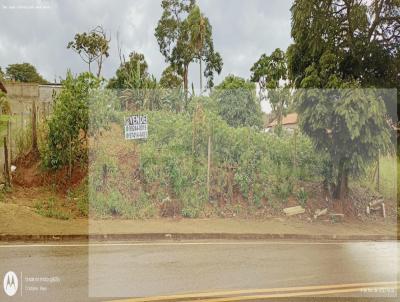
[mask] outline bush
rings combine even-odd
[[[164,217],[170,217],[180,214],[185,217],[200,217],[205,210],[209,199],[207,195],[207,160],[208,138],[211,137],[212,148],[211,159],[211,167],[210,200],[217,201],[221,204],[234,199],[247,200],[250,207],[259,208],[268,200],[279,202],[285,201],[293,192],[296,179],[313,180],[321,178],[320,159],[310,141],[301,135],[294,136],[285,133],[281,135],[267,134],[248,127],[232,128],[214,112],[207,111],[200,105],[196,106],[191,116],[186,113],[176,114],[171,112],[157,111],[134,112],[148,116],[149,138],[146,140],[132,141],[138,160],[138,171],[123,172],[117,159],[107,155],[103,149],[97,149],[89,168],[90,174],[89,181],[94,195],[100,195],[100,200],[96,199],[93,208],[103,216],[138,217],[152,217],[158,214]],[[107,167],[108,179],[106,187],[103,180],[104,167]],[[294,142],[295,138],[297,143],[297,155],[294,159]]]
[[[306,207],[308,198],[308,194],[307,193],[304,189],[303,186],[297,193],[297,199],[299,203],[303,208]]]
[[[63,89],[60,94],[56,98],[52,115],[48,122],[48,128],[47,145],[43,150],[43,162],[45,167],[51,169],[57,169],[72,162],[80,161],[87,162],[86,148],[88,135],[95,135],[102,129],[107,129],[109,124],[114,118],[114,113],[118,106],[119,102],[115,95],[112,91],[104,90],[101,86],[102,82],[89,73],[83,73],[75,78],[72,75],[69,71],[66,78],[63,82]]]

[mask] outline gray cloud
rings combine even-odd
[[[149,64],[150,72],[159,77],[166,65],[154,37],[154,29],[161,14],[160,0],[121,0],[117,1],[99,0],[87,0],[81,1],[65,0],[0,0],[0,66],[4,68],[9,64],[26,61],[35,65],[41,74],[51,81],[56,77],[64,77],[67,69],[71,69],[75,74],[87,69],[77,54],[65,47],[77,32],[87,31],[97,25],[103,25],[112,38],[111,53],[104,66],[104,77],[111,77],[119,64],[116,42],[116,34],[118,30],[125,55],[132,51],[138,51],[144,53]],[[217,82],[229,73],[248,78],[250,74],[249,69],[262,53],[271,53],[277,46],[285,50],[290,43],[290,8],[292,0],[198,0],[200,7],[210,20],[213,27],[215,49],[220,52],[224,60],[224,68],[221,76],[217,77]],[[198,80],[198,65],[191,64],[190,78],[197,86]],[[43,6],[37,8],[31,6]]]

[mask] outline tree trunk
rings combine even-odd
[[[35,100],[33,100],[32,107],[32,150],[34,153],[38,153],[37,132],[37,121],[36,108],[36,104]]]
[[[202,61],[200,57],[200,65],[199,63],[200,67],[200,96],[202,95],[203,89],[203,85],[202,70]]]
[[[340,199],[346,197],[348,192],[348,170],[346,169],[344,160],[341,160],[339,164],[339,169],[337,178],[336,185],[334,192],[334,198],[339,200]]]
[[[209,136],[208,139],[208,157],[207,174],[207,187],[208,201],[210,198],[210,184],[211,166],[211,147],[212,149],[211,142],[211,136]]]
[[[188,99],[188,65],[187,63],[184,67],[184,75],[183,73],[184,87],[185,103],[185,107]]]
[[[7,187],[11,187],[11,181],[9,165],[8,156],[9,158],[8,153],[7,139],[8,138],[4,137],[4,173],[6,185]]]
[[[101,73],[102,67],[102,58],[103,57],[99,58],[98,67],[97,78],[99,78]]]

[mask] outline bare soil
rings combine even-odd
[[[46,171],[42,168],[39,156],[35,152],[30,152],[25,155],[18,158],[13,163],[16,167],[16,171],[12,175],[12,184],[17,187],[30,188],[34,188],[50,186],[54,186],[59,193],[65,193],[70,190],[79,185],[86,176],[87,174],[87,168],[79,165],[75,165],[72,170],[72,174],[70,178],[68,166],[56,171]]]

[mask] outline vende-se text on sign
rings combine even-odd
[[[147,116],[143,115],[136,115],[128,117],[125,121],[125,138],[126,140],[139,139],[147,139],[148,135],[148,123]]]

